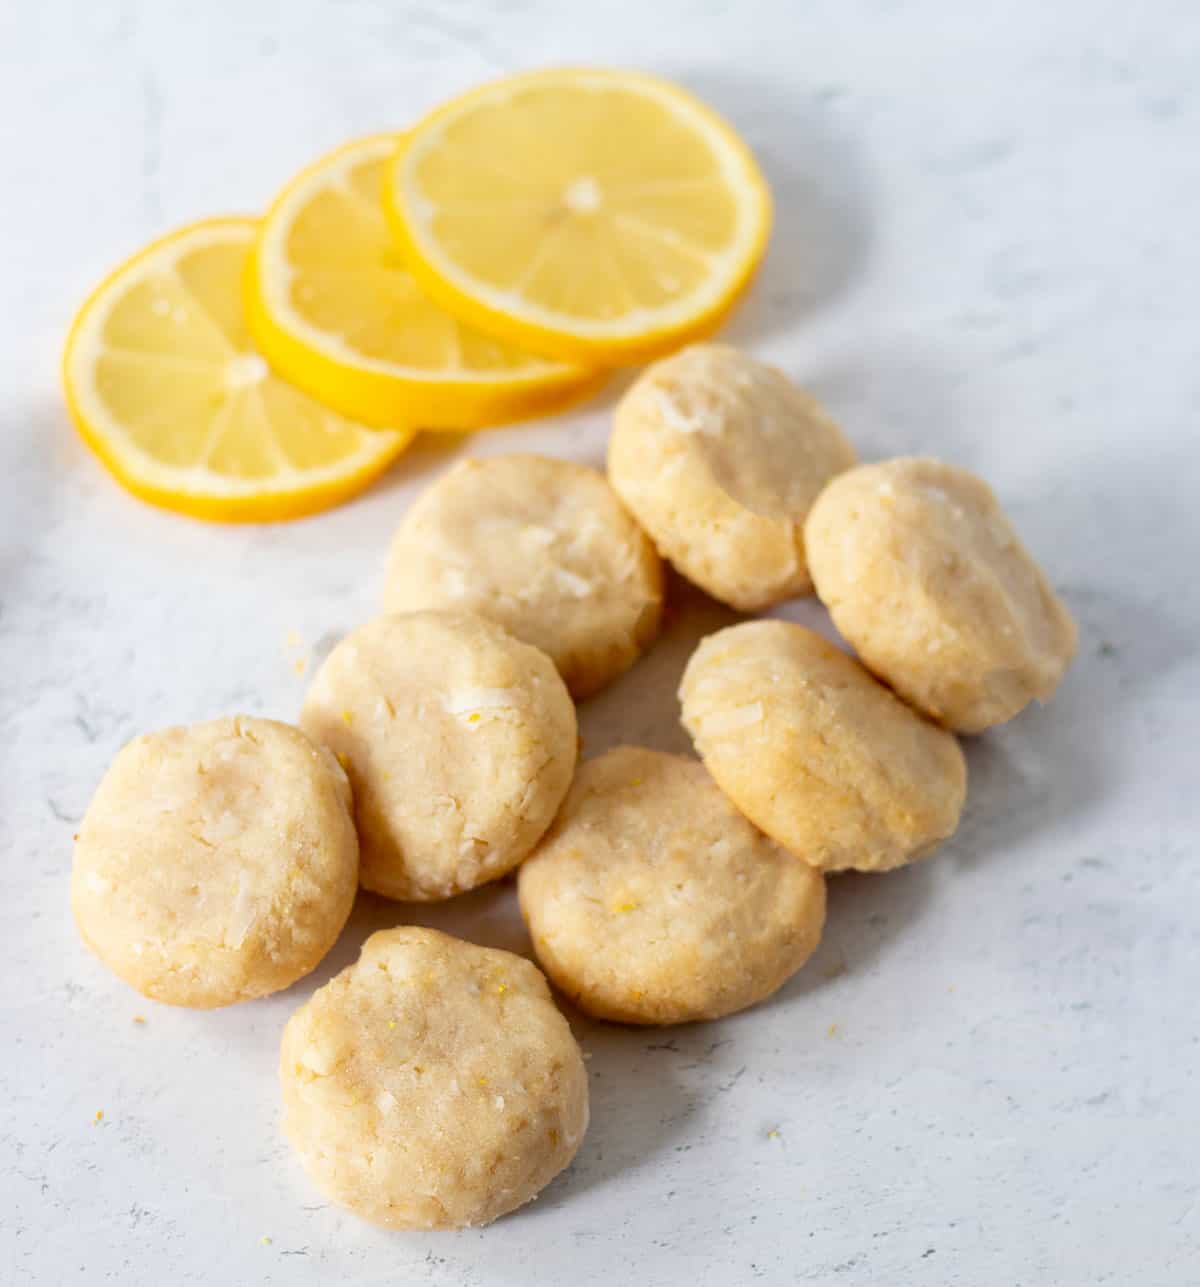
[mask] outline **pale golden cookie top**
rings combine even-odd
[[[1049,700],[1077,648],[1074,622],[985,483],[963,469],[932,459],[904,458],[859,467],[833,480],[818,500],[805,527],[810,566],[818,592],[840,630],[867,664],[912,704],[959,732],[976,732],[1011,718],[1032,699]]]
[[[697,761],[640,748],[622,747],[583,764],[550,833],[520,870],[520,902],[540,961],[556,984],[588,1011],[601,1017],[640,1023],[667,1023],[717,1017],[760,1001],[800,967],[819,940],[824,913],[824,881],[819,874],[760,833],[729,802]]]
[[[354,786],[357,823],[362,845],[362,882],[367,888],[397,899],[442,899],[503,875],[524,857],[549,824],[568,787],[577,753],[576,716],[565,686],[548,657],[494,623],[465,612],[422,612],[381,617],[353,631],[332,651],[313,680],[300,718],[304,729],[339,756]]]
[[[538,968],[509,952],[477,946],[430,929],[398,928],[371,935],[356,962],[315,993],[286,1025],[280,1056],[286,1132],[312,1178],[330,1196],[368,1219],[395,1228],[442,1228],[484,1224],[530,1199],[572,1159],[588,1122],[587,1080],[581,1053]]]
[[[384,600],[389,611],[439,608],[473,612],[498,622],[517,637],[542,649],[554,660],[575,697],[588,695],[629,666],[657,632],[662,600],[662,570],[657,554],[600,473],[581,464],[529,455],[462,460],[432,485],[409,510],[393,539]]]
[[[609,475],[616,489],[665,555],[684,575],[716,597],[744,610],[754,610],[811,588],[805,559],[803,525],[813,501],[830,477],[854,464],[854,449],[816,401],[775,369],[730,346],[700,343],[650,366],[619,402],[608,450]]]
[[[679,688],[684,721],[708,770],[742,811],[777,841],[821,870],[888,870],[928,853],[956,828],[965,797],[967,765],[954,737],[910,709],[857,662],[811,630],[785,621],[761,620],[731,626],[702,640],[689,662]]]
[[[357,884],[357,844],[350,816],[350,787],[336,760],[293,727],[268,720],[242,716],[148,733],[133,740],[118,754],[92,799],[77,838],[71,890],[72,904],[81,933],[92,949],[126,981],[156,999],[192,1006],[222,1005],[285,987],[316,965],[345,923]]]

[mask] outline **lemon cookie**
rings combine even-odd
[[[278,991],[313,969],[333,944],[349,915],[357,885],[358,853],[347,778],[334,759],[294,727],[245,715],[140,735],[121,750],[95,792],[77,836],[71,882],[71,907],[84,942],[117,975],[148,997],[175,1005],[214,1007]]]
[[[539,961],[551,979],[585,1011],[602,1018],[637,1024],[665,1024],[720,1017],[755,1004],[774,992],[807,960],[819,941],[825,917],[824,877],[757,831],[730,803],[696,760],[625,746],[582,765],[557,821],[518,875],[520,903]]]
[[[854,464],[856,454],[840,430],[814,400],[777,370],[725,345],[705,344],[690,347],[648,368],[618,404],[608,451],[608,471],[613,487],[675,569],[715,598],[744,611],[752,611],[811,590],[803,533],[803,524],[818,493],[830,478]]]
[[[395,899],[428,900],[445,898],[506,874],[524,858],[549,825],[569,785],[578,749],[575,710],[562,680],[544,653],[515,639],[496,624],[466,613],[424,612],[380,618],[349,634],[326,659],[307,694],[301,717],[302,728],[338,755],[354,786],[356,820],[361,844],[361,882],[366,888]]]
[[[756,621],[727,628],[703,640],[687,665],[680,689],[684,721],[709,772],[742,812],[787,849],[823,871],[891,869],[928,853],[956,828],[965,798],[966,763],[954,736],[915,713],[853,660],[811,630],[783,621]]]
[[[288,1021],[283,1035],[280,1062],[285,1131],[310,1177],[327,1196],[374,1223],[397,1229],[436,1229],[483,1225],[529,1201],[572,1161],[589,1123],[587,1081],[582,1055],[538,968],[507,951],[483,948],[426,928],[396,928],[371,935],[356,962],[319,990]]]
[[[953,730],[972,734],[1010,719],[1033,699],[1048,701],[1066,670],[1076,649],[1076,628],[1068,612],[1016,534],[989,487],[969,472],[932,459],[897,459],[858,468],[834,480],[818,500],[805,527],[810,565],[818,592],[839,629],[869,667],[912,704]]]
[[[539,647],[553,659],[576,698],[585,697],[628,668],[657,634],[662,602],[662,567],[652,546],[599,473],[576,463],[527,455],[512,455],[484,460],[466,459],[451,469],[416,502],[401,524],[391,548],[385,596],[388,611],[440,608],[474,612],[500,623],[519,639]]]

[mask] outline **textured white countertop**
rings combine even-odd
[[[1200,10],[1192,0],[1020,0],[989,6],[922,0],[327,3],[175,5],[44,0],[6,6],[0,27],[0,797],[0,1283],[190,1284],[779,1284],[1188,1287],[1200,1280],[1200,751],[1200,517]],[[293,526],[227,529],[157,513],[121,493],[74,437],[60,403],[55,364],[69,315],[97,276],[152,235],[202,214],[258,209],[295,167],[348,135],[404,123],[450,92],[517,67],[586,59],[678,76],[727,113],[757,149],[778,195],[778,225],[765,271],[727,333],[811,385],[867,455],[941,453],[989,478],[1081,622],[1081,656],[1054,704],[970,744],[970,801],[963,829],[936,859],[895,875],[835,881],[827,937],[813,962],[768,1005],[719,1024],[660,1032],[578,1024],[590,1061],[593,1125],[575,1165],[529,1208],[483,1232],[389,1236],[323,1203],[281,1141],[275,1067],[281,1025],[313,986],[352,959],[365,933],[404,917],[402,906],[363,899],[341,944],[313,978],[271,1000],[206,1014],[141,1000],[85,953],[70,922],[66,892],[73,827],[118,745],[143,728],[235,711],[294,717],[304,683],[292,668],[376,609],[388,533],[417,489],[457,452],[530,449],[600,460],[613,394],[561,419],[413,452],[365,499]],[[672,690],[687,650],[726,614],[686,598],[661,648],[582,714],[589,751],[622,739],[682,747]],[[428,912],[427,919],[482,941],[520,945],[507,887]]]

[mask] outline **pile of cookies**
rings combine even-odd
[[[782,374],[726,346],[696,345],[648,369],[619,403],[605,477],[578,464],[519,455],[458,463],[405,515],[390,550],[384,615],[349,634],[324,661],[305,700],[298,727],[243,716],[149,734],[123,748],[97,790],[77,839],[70,897],[81,934],[98,957],[143,994],[174,1005],[218,1006],[281,990],[314,968],[342,931],[358,885],[399,901],[446,899],[517,870],[519,901],[538,962],[554,986],[590,1015],[627,1024],[669,1024],[716,1018],[762,1001],[806,962],[823,932],[826,872],[891,870],[929,853],[956,828],[965,798],[967,769],[954,733],[976,733],[1051,695],[1076,648],[1073,622],[982,481],[936,460],[903,459],[862,466],[837,426]],[[286,1024],[280,1063],[287,1133],[311,1177],[331,1198],[394,1229],[483,1224],[527,1202],[573,1158],[588,1124],[583,1057],[541,971],[524,958],[405,926],[372,935],[357,962],[316,992]],[[663,601],[662,557],[716,599],[749,612],[815,589],[861,663],[805,628],[777,620],[746,621],[702,640],[685,670],[679,699],[699,760],[626,746],[578,765],[575,704],[629,668],[657,636]]]

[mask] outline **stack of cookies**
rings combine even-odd
[[[447,899],[516,871],[520,905],[538,962],[553,985],[584,1012],[616,1023],[669,1024],[718,1018],[757,1003],[780,987],[813,954],[824,925],[826,872],[887,872],[929,854],[956,829],[966,795],[966,766],[955,733],[977,733],[1052,695],[1076,648],[1073,622],[984,483],[958,468],[925,458],[856,465],[852,446],[819,406],[778,372],[728,347],[699,344],[649,368],[619,403],[605,477],[578,464],[520,455],[459,462],[408,511],[392,543],[383,615],[345,637],[317,672],[296,727],[244,716],[145,735],[123,749],[98,788],[78,835],[70,896],[82,936],[98,957],[143,994],[174,1005],[217,1006],[276,992],[313,969],[345,926],[357,885],[404,902]],[[315,993],[286,1025],[280,1065],[287,1132],[311,1177],[332,1199],[389,1228],[440,1228],[486,1223],[528,1201],[573,1158],[588,1124],[587,1082],[581,1053],[541,971],[522,957],[404,926],[371,936],[357,962]],[[579,765],[575,704],[622,674],[656,639],[663,607],[663,558],[715,599],[749,613],[815,590],[859,661],[811,631],[778,619],[748,620],[703,639],[687,666],[678,695],[699,759],[625,746]]]

